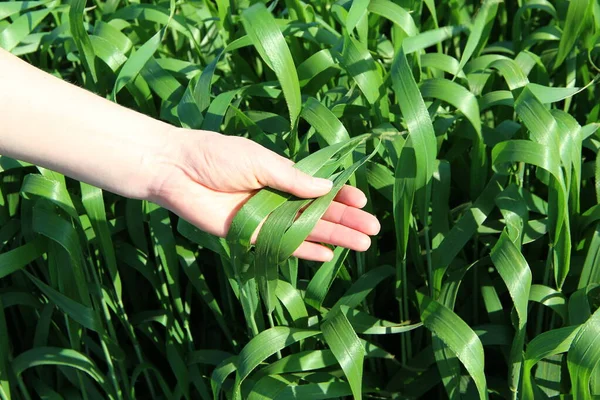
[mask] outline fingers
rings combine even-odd
[[[331,190],[333,183],[327,179],[313,177],[293,167],[294,164],[290,161],[273,153],[258,159],[258,168],[255,173],[257,178],[262,185],[286,192],[301,198],[313,198],[322,196],[326,194]]]
[[[254,172],[259,184],[265,186],[286,192],[301,198],[314,198],[322,196],[326,194],[331,190],[333,183],[327,179],[313,177],[295,168],[292,161],[260,146],[253,149],[256,153],[254,168]],[[361,190],[345,185],[336,196],[336,200],[347,205],[359,208],[365,207],[367,201],[366,197]]]
[[[379,222],[376,217],[369,213],[354,207],[351,207],[338,202],[333,202],[323,216],[322,219],[336,224],[342,225],[354,230],[358,231],[367,235],[374,235],[378,234],[381,227]]]
[[[336,224],[325,220],[320,220],[307,238],[308,241],[316,242],[320,242],[343,247],[360,252],[365,251],[370,247],[371,241],[370,237],[363,233],[343,225]]]
[[[304,243],[294,252],[294,256],[308,260],[324,262],[329,260],[333,253],[328,248],[314,242],[324,243],[347,248],[357,251],[365,251],[370,247],[371,241],[369,235],[376,235],[379,231],[381,227],[379,222],[376,217],[366,212],[355,207],[346,205],[339,202],[335,201],[330,206]],[[358,189],[347,187],[357,191],[362,194]],[[352,198],[353,193],[349,190],[348,192]],[[255,233],[253,243],[258,235]],[[261,229],[258,227],[257,232]]]
[[[333,251],[326,247],[322,245],[315,243],[304,241],[293,254],[293,256],[303,259],[311,261],[321,262],[325,262],[330,261],[333,257]]]
[[[375,217],[361,210],[343,205],[339,203],[333,203],[323,219],[319,221],[307,239],[292,255],[302,259],[320,262],[325,262],[330,261],[333,256],[333,252],[328,248],[315,242],[319,242],[347,248],[357,251],[365,251],[371,246],[371,240],[369,236],[378,233],[380,227],[379,223]],[[329,218],[337,222],[325,220]]]
[[[359,208],[363,208],[367,203],[367,199],[364,193],[360,189],[347,185],[345,185],[338,193],[335,198],[335,201],[342,203],[349,206]]]

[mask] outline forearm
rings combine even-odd
[[[168,144],[169,133],[173,131],[169,125],[118,105],[34,68],[25,62],[0,49],[0,154],[36,164],[59,172],[71,177],[129,197],[148,198],[148,186],[155,155]]]

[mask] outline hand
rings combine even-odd
[[[245,138],[222,135],[214,132],[175,129],[173,135],[169,135],[153,167],[154,175],[151,181],[150,199],[175,213],[205,231],[218,236],[225,237],[234,216],[246,201],[261,188],[270,187],[304,198],[314,198],[328,193],[332,183],[326,179],[314,178],[292,167],[293,162]],[[330,249],[318,243],[325,243],[361,251],[367,250],[370,245],[369,235],[378,234],[380,227],[378,220],[372,215],[359,209],[365,206],[367,199],[361,190],[346,185],[340,192],[308,238],[293,254],[300,258],[317,261],[328,261],[334,256]]]

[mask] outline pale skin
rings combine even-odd
[[[177,128],[116,104],[37,69],[0,48],[0,154],[42,166],[126,197],[152,201],[170,210],[206,232],[224,237],[236,212],[259,188],[270,187],[304,198],[324,196],[331,188],[331,181],[311,177],[294,168],[292,162],[248,139],[223,135],[215,132]],[[345,186],[306,240],[293,254],[300,258],[317,261],[328,261],[334,253],[323,244],[341,246],[364,252],[370,245],[370,236],[378,233],[380,225],[374,216],[362,210],[367,201],[363,192],[356,188]]]

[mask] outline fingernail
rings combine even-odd
[[[359,204],[359,208],[362,208],[366,206],[368,201],[367,197],[363,193],[363,196]]]
[[[329,191],[331,190],[333,186],[333,182],[327,179],[321,178],[314,178],[313,180],[313,184],[316,188],[325,190]]]

